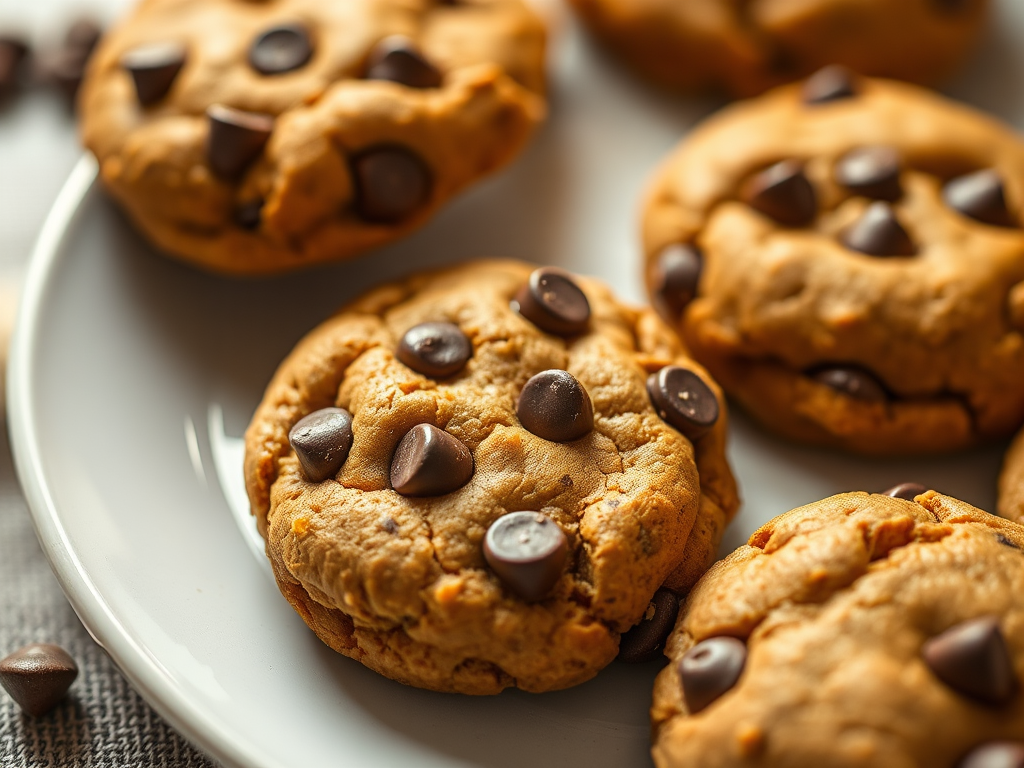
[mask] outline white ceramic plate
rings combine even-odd
[[[605,277],[628,299],[641,300],[634,224],[637,198],[650,169],[688,127],[714,105],[651,93],[591,49],[570,23],[556,48],[553,119],[515,168],[464,197],[413,238],[358,261],[274,280],[232,281],[203,274],[155,255],[95,186],[95,163],[83,159],[55,206],[33,259],[12,354],[10,416],[18,469],[45,552],[78,614],[140,692],[187,737],[226,765],[244,768],[297,766],[546,768],[582,765],[598,768],[649,765],[647,707],[657,664],[635,667],[614,664],[590,683],[566,692],[531,696],[514,690],[488,699],[436,694],[400,686],[325,648],[278,594],[253,533],[242,490],[240,437],[275,366],[299,337],[341,304],[375,283],[424,267],[484,255],[503,255],[559,264]],[[938,461],[863,461],[780,443],[737,416],[732,433],[732,456],[746,503],[724,546],[734,548],[758,525],[782,511],[846,489],[881,489],[906,479],[924,482],[991,510],[1001,446]],[[953,92],[1020,124],[1024,114],[1022,49],[1010,41],[1024,39],[1024,3],[1006,0],[987,46]]]

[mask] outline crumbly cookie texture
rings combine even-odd
[[[858,77],[830,68],[807,81],[728,108],[692,133],[659,171],[646,204],[644,222],[647,280],[654,300],[681,332],[691,352],[731,394],[768,427],[790,438],[872,454],[932,453],[953,450],[1011,433],[1024,421],[1024,248],[1024,144],[1016,134],[992,119],[915,86]]]
[[[887,0],[744,0],[570,0],[593,31],[639,73],[662,85],[689,90],[719,87],[739,96],[749,96],[807,75],[826,64],[840,64],[867,74],[932,84],[948,74],[971,49],[988,15],[989,0],[902,0],[896,4]]]
[[[326,3],[320,0],[145,0],[102,41],[91,63],[80,102],[83,141],[99,160],[102,180],[140,228],[158,247],[204,268],[231,274],[273,273],[349,257],[404,236],[425,223],[446,201],[475,181],[505,165],[521,150],[543,113],[545,27],[522,0],[358,0]]]
[[[666,651],[672,662],[656,680],[653,705],[654,757],[657,768],[723,768],[727,766],[771,766],[781,768],[828,765],[836,768],[1013,765],[1017,762],[974,762],[981,750],[1008,749],[999,742],[1024,740],[1024,632],[1024,528],[929,490],[912,501],[862,493],[843,494],[785,513],[756,532],[747,544],[713,567],[688,597]]]
[[[1006,454],[998,481],[998,499],[997,508],[1000,515],[1024,525],[1024,431],[1015,437]]]
[[[549,323],[521,294],[535,270],[520,262],[482,261],[384,286],[349,306],[308,335],[279,368],[247,431],[245,473],[249,497],[282,593],[326,644],[396,681],[441,691],[489,695],[512,685],[532,692],[564,688],[590,679],[617,654],[620,635],[640,620],[661,584],[687,590],[711,564],[723,529],[739,505],[725,456],[726,423],[724,407],[715,424],[692,442],[658,415],[646,390],[650,375],[674,364],[702,378],[704,394],[722,400],[713,382],[686,354],[654,313],[621,305],[598,281],[564,276],[582,289],[591,310],[585,326],[557,335],[542,331],[529,317]],[[340,468],[328,467],[329,479],[312,483],[288,440],[301,418],[325,413],[351,446]],[[541,414],[541,425],[574,431],[572,407],[536,408],[546,395],[591,405],[592,423],[583,436],[552,434],[564,443],[538,437],[521,423]],[[466,357],[438,353],[458,348],[444,340],[463,335],[471,342],[471,356],[456,373],[433,379],[400,362],[398,355],[417,367]],[[540,546],[542,573],[508,555],[508,546]],[[570,299],[564,282],[536,295],[558,313]],[[298,443],[308,464],[315,465],[317,440],[314,428]],[[446,330],[425,347],[417,334],[426,322]],[[472,472],[466,481],[464,448],[471,454]]]

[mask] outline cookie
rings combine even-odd
[[[723,528],[737,507],[736,489],[724,456],[726,413],[716,385],[684,354],[671,332],[652,312],[621,305],[602,284],[551,268],[535,269],[519,262],[484,261],[387,285],[361,298],[308,335],[279,367],[246,433],[245,474],[249,498],[281,591],[320,638],[334,649],[402,683],[443,691],[490,695],[512,685],[530,691],[557,690],[589,679],[617,655],[621,635],[644,617],[659,586],[687,589],[713,561]],[[665,380],[677,385],[691,376],[669,402],[662,397]]]
[[[646,276],[653,300],[682,333],[689,348],[728,392],[769,428],[794,439],[870,454],[922,454],[954,450],[1012,433],[1024,419],[1024,229],[1024,144],[1014,132],[986,116],[911,85],[857,77],[831,68],[804,82],[728,108],[696,129],[658,171],[644,213]]]
[[[327,261],[344,259],[407,235],[423,224],[458,192],[508,163],[520,151],[544,113],[544,26],[522,0],[360,0],[356,2],[217,0],[144,0],[101,44],[91,62],[80,103],[83,142],[98,158],[102,181],[146,236],[162,249],[208,270],[241,275],[280,272]]]
[[[933,84],[951,72],[971,49],[988,16],[989,0],[758,0],[740,2],[720,0],[570,0],[592,31],[640,74],[657,83],[684,90],[723,89],[737,96],[750,96],[806,76],[828,64],[841,64],[864,74]]]
[[[652,710],[655,764],[660,768],[725,768],[731,766],[829,766],[835,768],[938,766],[964,768],[1020,765],[1019,761],[1000,761],[1024,748],[1024,551],[1024,528],[929,490],[914,501],[862,493],[841,494],[781,515],[753,534],[748,543],[714,566],[692,592],[682,610],[666,652],[672,662],[657,677]]]

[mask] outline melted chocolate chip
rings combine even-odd
[[[523,426],[532,433],[544,439],[554,442],[570,442],[584,437],[593,430],[594,422],[593,406],[586,390],[576,378],[564,370],[548,370],[535,375],[524,385],[517,404],[517,415]]]
[[[822,368],[811,374],[814,380],[840,393],[855,399],[867,402],[885,402],[888,398],[887,392],[880,382],[871,374],[864,370],[856,367],[837,366]]]
[[[837,65],[830,65],[820,70],[809,78],[805,83],[803,89],[803,97],[805,104],[816,105],[844,99],[851,98],[857,95],[853,74],[847,68]]]
[[[442,73],[427,60],[409,38],[399,35],[395,35],[386,38],[378,43],[371,52],[366,71],[366,79],[393,81],[411,88],[426,89],[439,87],[442,82]]]
[[[352,416],[347,410],[333,407],[313,412],[296,423],[289,432],[289,440],[307,480],[318,483],[336,475],[348,456],[353,441]]]
[[[163,99],[170,89],[186,61],[186,49],[182,44],[175,42],[164,42],[134,48],[122,56],[120,62],[122,67],[130,73],[134,83],[138,101],[144,106],[149,106]]]
[[[901,224],[891,206],[887,203],[879,201],[870,205],[858,220],[845,230],[842,237],[843,244],[852,250],[875,256],[910,256],[916,253],[917,249],[906,230]]]
[[[471,341],[457,325],[447,322],[428,322],[413,327],[405,333],[398,347],[396,355],[400,361],[413,370],[424,375],[436,378],[451,376],[460,371],[473,354]]]
[[[986,169],[954,179],[946,184],[943,193],[944,200],[948,206],[965,216],[983,223],[1001,227],[1014,227],[1015,223],[1006,201],[1004,184],[999,172],[994,169]]]
[[[438,496],[453,492],[467,483],[473,475],[474,461],[469,449],[455,437],[430,424],[419,424],[407,432],[395,450],[390,470],[390,478],[393,489],[404,496]]]
[[[996,616],[986,616],[959,624],[926,642],[922,649],[922,658],[939,679],[962,695],[993,705],[1006,704],[1018,689],[1012,660]]]
[[[307,29],[300,24],[290,24],[275,27],[265,31],[253,42],[249,54],[250,65],[259,73],[267,76],[287,73],[305,66],[310,60],[313,50]]]
[[[259,228],[262,222],[262,210],[265,203],[261,198],[243,203],[236,208],[235,213],[235,222],[242,228],[249,231],[254,231]]]
[[[913,501],[919,495],[929,490],[923,485],[916,483],[910,482],[897,485],[885,491],[883,495],[908,501]]]
[[[628,663],[642,663],[652,661],[658,658],[668,636],[674,626],[678,614],[679,602],[675,594],[666,589],[659,589],[653,597],[647,612],[640,622],[621,637],[618,656],[619,660]]]
[[[222,105],[213,105],[207,109],[209,128],[207,144],[207,157],[210,167],[216,175],[226,180],[236,180],[260,154],[269,138],[274,126],[274,118],[269,115],[245,112]]]
[[[1024,742],[1001,741],[987,743],[973,749],[957,763],[956,768],[1024,768]]]
[[[806,176],[801,162],[794,160],[786,160],[773,165],[747,180],[741,191],[741,199],[756,210],[786,227],[799,227],[812,223],[817,214],[817,202],[815,190]]]
[[[524,599],[530,601],[540,600],[548,594],[561,575],[568,554],[568,544],[565,534],[553,520],[539,512],[511,512],[501,517],[490,526],[485,536],[484,547],[485,560],[508,588]]]
[[[714,637],[699,643],[684,654],[677,667],[682,686],[684,699],[691,715],[703,710],[734,687],[743,671],[747,656],[747,650],[743,641],[730,637]]]
[[[542,330],[556,335],[569,336],[584,333],[588,329],[591,309],[585,294],[569,273],[553,267],[544,267],[534,271],[524,286],[519,290],[512,306],[524,317]]]
[[[699,439],[714,426],[720,416],[720,405],[716,395],[700,376],[689,370],[678,366],[667,366],[648,377],[647,388],[650,399],[661,417],[691,440]]]
[[[356,192],[355,210],[358,216],[368,222],[390,224],[401,222],[415,213],[425,205],[430,197],[433,183],[431,172],[421,158],[404,147],[386,145],[365,150],[352,158],[351,163]]]
[[[0,661],[0,683],[25,713],[37,718],[50,711],[63,699],[78,673],[78,667],[73,658],[60,646],[49,644],[33,644],[21,648]]]
[[[902,196],[902,189],[900,181],[901,167],[900,155],[895,148],[883,146],[861,148],[850,152],[840,159],[835,169],[835,178],[838,183],[858,195],[873,199],[894,202]]]
[[[669,323],[676,323],[692,300],[696,297],[699,280],[703,269],[703,259],[699,250],[694,246],[686,244],[675,244],[667,247],[658,254],[653,270],[652,293],[656,309]]]

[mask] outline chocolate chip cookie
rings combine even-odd
[[[140,228],[158,247],[202,267],[231,274],[271,273],[349,257],[404,236],[420,226],[460,190],[511,161],[544,114],[544,25],[522,0],[361,0],[357,2],[216,0],[145,0],[105,38],[93,59],[81,99],[83,140],[99,161],[102,180]]]
[[[587,680],[617,655],[621,635],[646,616],[659,586],[686,590],[712,562],[723,528],[737,507],[736,489],[724,456],[726,414],[719,391],[704,371],[685,356],[672,334],[653,312],[625,307],[602,284],[551,268],[536,269],[518,262],[492,261],[468,264],[379,288],[348,307],[308,335],[281,365],[247,431],[245,473],[249,497],[281,591],[320,638],[334,649],[395,680],[435,690],[489,695],[512,685],[532,692],[559,689]]]
[[[755,533],[747,544],[714,566],[688,597],[666,651],[672,662],[656,680],[652,712],[655,762],[658,768],[720,768],[744,766],[859,768],[864,766],[976,768],[1019,765],[1024,742],[1024,528],[929,490],[912,501],[862,493],[842,494],[779,516]]]
[[[914,454],[954,450],[1013,432],[1024,420],[1024,192],[1024,144],[1016,134],[992,119],[912,85],[857,77],[830,67],[805,82],[726,109],[692,133],[658,173],[645,209],[646,277],[655,304],[679,329],[691,351],[733,397],[770,428],[794,439],[872,454]]]
[[[777,85],[801,78],[828,64],[842,64],[864,74],[932,84],[948,74],[971,49],[988,15],[990,0],[743,0],[570,0],[593,31],[639,73],[662,85],[689,90],[719,87],[739,96],[750,96]]]

